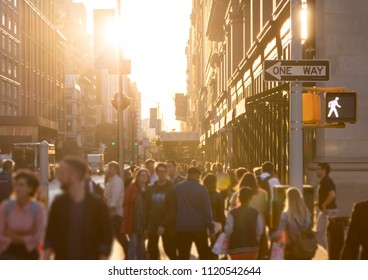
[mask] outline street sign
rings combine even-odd
[[[264,80],[267,81],[329,81],[329,61],[325,60],[264,60]]]
[[[325,92],[325,119],[327,123],[355,123],[357,120],[357,97],[355,92]]]

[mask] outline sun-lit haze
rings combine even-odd
[[[139,88],[142,93],[142,117],[145,118],[149,117],[149,107],[157,107],[157,102],[160,102],[160,112],[164,118],[164,125],[163,129],[168,130],[174,129],[179,130],[179,124],[175,119],[174,93],[186,93],[186,63],[185,48],[188,36],[190,24],[191,0],[121,0],[123,19],[121,28],[116,28],[115,33],[113,31],[108,37],[115,37],[116,42],[120,42],[126,57],[132,61],[132,72],[130,76],[132,80],[137,82]],[[109,8],[116,7],[116,0],[84,0],[88,7]]]

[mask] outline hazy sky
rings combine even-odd
[[[190,24],[191,0],[121,0],[122,4],[123,18],[123,30],[119,31],[119,40],[122,39],[123,48],[127,58],[132,59],[132,70],[131,79],[137,82],[139,88],[142,93],[142,115],[144,118],[149,116],[149,107],[157,107],[157,103],[151,101],[156,101],[160,102],[160,110],[164,115],[164,129],[179,128],[178,122],[174,121],[175,116],[174,97],[175,92],[186,93],[186,62],[185,49],[188,38]],[[97,6],[101,8],[107,8],[116,6],[116,0],[83,0],[90,6]]]

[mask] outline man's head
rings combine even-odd
[[[241,181],[240,180],[243,176],[245,173],[249,172],[246,168],[242,167],[238,168],[235,171],[235,178],[237,181]]]
[[[155,160],[151,159],[149,159],[145,161],[145,165],[146,169],[148,169],[150,173],[151,176],[154,173],[155,169]]]
[[[110,178],[116,175],[119,175],[120,169],[119,163],[115,162],[116,161],[112,161],[108,163],[107,169],[107,173],[106,175]]]
[[[190,179],[197,181],[198,183],[200,180],[201,173],[199,169],[195,167],[190,167],[187,172],[187,176],[189,180]]]
[[[263,163],[262,166],[262,172],[265,173],[273,174],[274,172],[274,166],[272,162],[268,161],[267,161]]]
[[[15,165],[14,161],[10,159],[5,159],[4,161],[3,159],[1,166],[2,164],[2,168],[4,172],[12,173],[14,169],[14,165]]]
[[[168,172],[169,176],[173,177],[174,176],[177,174],[177,166],[176,162],[172,160],[169,160],[165,163],[167,164]]]
[[[193,167],[197,167],[197,161],[196,160],[192,160],[191,163],[192,168]]]
[[[318,163],[317,174],[318,177],[321,178],[325,177],[325,176],[329,175],[329,174],[331,170],[330,165],[327,163]]]
[[[217,172],[219,173],[223,172],[223,165],[221,163],[217,163],[216,166]]]
[[[71,186],[75,186],[80,185],[85,181],[87,177],[88,169],[87,164],[81,159],[77,157],[67,157],[61,162],[58,174],[58,180],[60,181],[62,189],[67,191]]]
[[[168,166],[164,163],[158,163],[155,169],[156,173],[158,177],[158,181],[161,182],[163,182],[167,180],[168,176]]]
[[[206,162],[205,167],[206,171],[212,171],[211,168],[212,170],[212,166],[211,162]]]
[[[254,191],[249,187],[242,187],[239,192],[239,200],[241,205],[244,205],[249,204],[250,201],[254,193]]]

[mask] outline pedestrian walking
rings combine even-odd
[[[68,157],[61,162],[58,174],[58,178],[64,190],[64,193],[56,197],[52,203],[48,219],[46,234],[44,244],[45,251],[44,258],[49,260],[54,254],[54,258],[58,260],[89,260],[106,259],[110,256],[113,236],[113,231],[111,219],[108,208],[102,200],[86,191],[87,165],[83,160],[73,157]]]
[[[150,176],[148,170],[143,168],[136,171],[134,179],[127,189],[124,199],[124,217],[122,229],[122,233],[129,236],[128,256],[127,260],[143,260],[147,259],[147,255],[145,247],[146,232],[149,200],[148,193],[148,187]]]
[[[309,259],[311,258],[301,258],[295,255],[295,251],[294,250],[297,242],[296,235],[303,231],[310,231],[312,226],[312,222],[311,215],[303,200],[301,192],[297,188],[291,187],[286,191],[286,197],[285,208],[281,215],[281,216],[278,228],[272,235],[272,240],[281,243],[284,247],[284,254],[285,260]]]
[[[0,206],[0,253],[0,259],[17,260],[39,260],[39,255],[38,249],[44,228],[44,214],[42,206],[33,199],[39,187],[39,182],[35,174],[27,170],[19,170],[14,177],[14,189],[15,199],[8,199],[2,202]]]
[[[172,160],[171,160],[166,161],[166,162],[168,169],[168,174],[170,179],[174,186],[179,183],[185,180],[185,177],[181,176],[178,171],[177,164],[176,162]]]
[[[182,260],[189,260],[191,248],[193,241],[195,244],[201,260],[206,260],[211,258],[209,245],[208,244],[208,232],[210,233],[210,237],[214,240],[214,226],[212,220],[211,204],[208,192],[204,186],[199,183],[201,173],[199,169],[194,167],[188,168],[187,176],[187,180],[180,183],[175,187],[176,207],[177,211],[176,220],[176,226],[178,243],[179,259]]]
[[[223,198],[221,194],[216,189],[217,180],[216,175],[212,174],[208,174],[204,177],[203,181],[203,185],[207,188],[209,195],[213,217],[213,222],[217,224],[219,231],[215,233],[215,238],[211,242],[211,249],[214,245],[214,244],[221,232],[224,228],[226,219],[225,214],[225,203]],[[212,254],[213,259],[218,259],[218,255]]]
[[[110,214],[112,218],[113,224],[114,233],[115,237],[119,243],[122,246],[124,253],[126,259],[128,255],[128,241],[125,235],[121,234],[121,230],[123,219],[123,211],[124,189],[124,183],[122,179],[119,175],[120,167],[118,163],[114,161],[108,163],[107,174],[108,179],[106,188],[105,193],[106,202],[110,210]]]
[[[88,168],[86,184],[87,191],[99,197],[99,198],[104,199],[104,192],[103,188],[92,179],[92,169],[89,165]]]
[[[352,212],[349,227],[345,245],[342,252],[341,259],[346,260],[355,260],[357,259],[368,260],[368,221],[367,217],[368,213],[368,200],[354,204],[353,211]],[[361,253],[359,252],[362,248]]]
[[[317,239],[319,243],[323,248],[327,250],[327,234],[328,218],[337,216],[336,192],[336,188],[334,182],[329,176],[331,169],[329,163],[319,163],[317,170],[317,175],[321,180],[318,189],[318,209],[319,211],[316,224],[317,230]]]
[[[172,260],[177,259],[177,251],[175,235],[175,202],[174,191],[172,182],[168,178],[168,169],[166,163],[158,163],[156,167],[156,172],[158,176],[158,179],[150,189],[148,212],[148,223],[147,227],[148,235],[148,248],[149,258],[152,260],[158,260],[160,257],[158,246],[160,236],[162,239],[164,250],[167,256]]]
[[[12,175],[14,168],[15,162],[9,159],[6,159],[2,161],[2,171],[0,174],[0,203],[5,200],[9,198],[10,198],[11,194],[13,190],[12,181]]]
[[[155,164],[156,164],[155,160],[151,159],[147,159],[145,162],[145,167],[150,173],[150,181],[149,186],[152,187],[153,185],[158,179],[155,169]]]
[[[264,231],[264,224],[261,216],[257,210],[249,206],[252,197],[254,192],[250,187],[243,187],[239,192],[240,206],[232,209],[228,215],[225,227],[225,233],[229,240],[229,247],[228,251],[232,260],[255,260],[257,257],[259,249],[259,243],[261,236]]]
[[[205,165],[205,170],[202,174],[202,178],[201,176],[202,180],[207,174],[212,173],[213,173],[212,170],[212,163],[210,162],[206,162]]]

